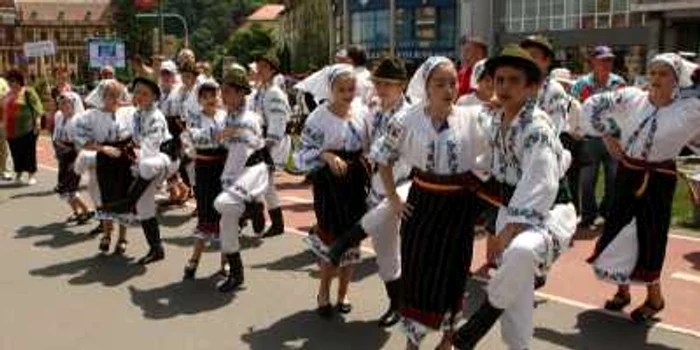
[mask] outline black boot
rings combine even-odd
[[[136,204],[142,195],[146,190],[150,184],[151,184],[152,180],[148,180],[141,177],[137,177],[131,184],[129,188],[125,199],[116,203],[106,206],[106,209],[115,213],[127,213],[132,212]]]
[[[218,291],[224,293],[228,293],[233,291],[239,288],[243,284],[244,280],[244,274],[241,256],[239,251],[235,253],[226,254],[226,258],[229,262],[230,270],[228,277],[221,283],[217,287]]]
[[[400,279],[384,283],[386,292],[388,297],[389,297],[390,303],[389,309],[380,317],[379,322],[379,326],[383,328],[387,328],[392,326],[396,324],[400,319],[400,315],[398,314],[398,310],[400,305],[401,293],[401,283]]]
[[[328,261],[334,265],[339,266],[342,256],[352,247],[357,245],[368,236],[360,224],[355,224],[352,228],[336,239],[336,240],[331,246],[327,254]]]
[[[464,350],[470,350],[475,348],[477,343],[485,336],[504,311],[493,306],[487,299],[470,319],[467,323],[458,329],[453,338],[452,343],[457,349]]]
[[[276,236],[280,235],[284,233],[284,224],[282,210],[280,207],[267,211],[270,217],[271,223],[271,227],[263,234],[262,238],[267,238]],[[252,215],[255,217],[255,214]]]
[[[262,233],[265,227],[264,204],[260,202],[255,202],[247,204],[250,206],[250,216],[252,224],[253,231],[258,235]],[[281,215],[281,209],[280,211],[280,218],[281,232],[285,231],[283,221]]]
[[[164,259],[164,250],[161,243],[159,226],[156,217],[148,219],[141,222],[144,233],[149,246],[149,250],[148,254],[139,260],[138,263],[144,265],[152,263]]]

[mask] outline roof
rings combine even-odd
[[[26,22],[60,21],[98,21],[104,18],[110,6],[110,0],[16,0],[15,2],[19,19]]]
[[[285,7],[284,5],[274,4],[267,4],[269,5],[264,5],[259,8],[252,14],[248,18],[249,21],[272,21],[277,20],[282,12],[284,11]]]

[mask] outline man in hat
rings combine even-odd
[[[486,58],[488,53],[488,44],[480,38],[463,36],[460,41],[462,56],[462,66],[458,74],[458,96],[462,96],[472,92],[474,88],[471,86],[472,74],[475,64]]]
[[[616,162],[606,149],[601,138],[595,137],[585,137],[582,149],[582,158],[584,162],[581,172],[581,227],[593,228],[602,222],[597,217],[605,218],[610,209],[609,206],[611,202],[614,189],[614,182],[616,166]],[[624,79],[618,75],[612,73],[614,65],[615,55],[609,46],[599,46],[594,49],[589,61],[593,69],[591,73],[578,79],[572,88],[571,94],[583,103],[592,95],[625,87],[626,83]],[[605,188],[602,202],[598,206],[595,191],[601,164],[604,168]]]
[[[373,209],[366,213],[362,219],[345,234],[338,238],[327,254],[327,259],[337,267],[340,263],[341,259],[348,249],[357,245],[370,234],[377,256],[378,272],[384,282],[387,295],[390,301],[389,309],[380,317],[379,323],[380,327],[390,327],[400,320],[398,309],[400,305],[400,287],[401,265],[399,235],[399,218],[394,215],[379,173],[376,167],[372,176],[369,203]],[[410,106],[403,93],[408,77],[404,62],[398,58],[383,58],[371,76],[379,103],[370,114],[371,118],[368,123],[370,139],[372,145],[387,133],[388,124],[407,110]],[[393,180],[405,201],[410,185],[409,177],[411,169],[405,162],[399,161],[392,166]]]
[[[223,102],[228,112],[225,129],[216,136],[229,150],[222,175],[222,191],[214,202],[214,206],[221,215],[220,228],[221,249],[229,264],[230,270],[229,276],[216,287],[221,292],[232,292],[243,284],[244,276],[239,239],[240,228],[239,221],[244,214],[247,204],[255,201],[266,192],[273,175],[270,170],[271,164],[266,148],[266,141],[263,135],[262,117],[245,108],[246,96],[252,90],[245,74],[237,70],[230,70],[225,76],[221,91]]]
[[[263,132],[268,150],[274,161],[275,165],[284,167],[288,158],[291,145],[286,129],[291,116],[291,110],[286,93],[278,86],[273,83],[274,78],[280,71],[280,64],[278,58],[272,52],[256,58],[256,67],[258,72],[259,82],[253,101],[253,111],[263,117]],[[263,237],[273,237],[284,233],[284,223],[280,200],[274,184],[274,176],[270,176],[270,184],[264,196],[271,222],[269,229],[264,233]],[[255,205],[256,208],[251,208],[253,215],[259,215],[260,205]]]
[[[528,349],[533,327],[534,277],[538,270],[547,270],[566,247],[576,228],[576,217],[575,210],[565,192],[560,190],[559,184],[569,164],[570,154],[563,148],[547,115],[534,102],[542,77],[542,70],[529,53],[517,45],[512,45],[505,48],[502,54],[487,61],[487,72],[494,77],[496,95],[501,105],[498,109],[484,110],[484,126],[493,146],[490,163],[492,176],[498,184],[503,197],[496,224],[497,237],[500,241],[498,251],[502,252],[502,262],[489,282],[487,289],[487,298],[465,325],[458,330],[453,339],[454,345],[460,349],[473,349],[500,317],[503,339],[509,349]]]
[[[550,74],[555,58],[555,53],[552,45],[547,38],[537,35],[533,35],[520,42],[520,46],[532,56],[542,72],[542,79],[537,96],[537,104],[551,119],[555,132],[561,139],[566,149],[570,151],[575,157],[569,172],[572,176],[573,180],[569,182],[575,205],[578,210],[579,196],[579,175],[580,167],[577,162],[579,154],[573,151],[579,148],[578,143],[572,134],[576,124],[576,119],[569,116],[574,98],[568,94],[565,88]],[[541,283],[545,280],[541,279],[537,281]]]

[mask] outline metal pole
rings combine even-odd
[[[390,32],[389,30],[390,35],[389,52],[390,57],[395,57],[396,41],[396,5],[395,0],[389,0],[390,19],[389,23],[390,27]]]
[[[156,17],[163,18],[170,17],[178,19],[181,23],[183,27],[185,39],[185,46],[189,48],[189,28],[186,19],[182,16],[178,14],[174,13],[161,13],[159,14],[149,13],[136,14],[136,18],[158,18]]]
[[[329,46],[328,59],[331,64],[333,62],[333,58],[335,51],[335,39],[336,35],[335,30],[335,1],[327,1],[327,9],[329,18],[328,19],[328,26],[329,36],[328,38],[329,42]]]
[[[350,30],[349,26],[350,18],[349,11],[348,0],[343,0],[343,43],[346,48],[349,46],[350,40]]]
[[[164,51],[164,37],[163,33],[164,29],[163,5],[164,0],[159,0],[158,3],[159,28],[159,53],[162,55]]]

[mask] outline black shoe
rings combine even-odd
[[[244,275],[242,261],[241,257],[240,252],[235,252],[237,253],[226,254],[226,257],[229,263],[230,267],[230,272],[228,277],[220,283],[217,287],[218,291],[222,293],[228,293],[238,289],[243,285],[244,281]]]
[[[111,237],[109,236],[103,236],[100,240],[100,242],[98,248],[102,253],[107,253],[109,250],[111,242]]]
[[[317,314],[323,319],[330,319],[333,317],[334,313],[334,309],[332,305],[328,304],[323,306],[318,306],[316,310]]]
[[[335,308],[338,313],[343,314],[349,314],[352,310],[352,304],[343,302],[339,302],[336,306]]]
[[[400,316],[397,310],[394,309],[390,307],[379,319],[378,325],[382,328],[388,328],[394,326],[400,320]]]
[[[118,255],[122,255],[126,252],[128,243],[129,242],[125,239],[119,239],[115,248],[114,254]]]
[[[328,261],[332,263],[336,267],[340,265],[340,262],[343,256],[350,248],[355,246],[361,242],[367,236],[360,224],[355,224],[352,228],[336,239],[328,251],[327,255]]]
[[[147,265],[164,259],[165,256],[162,247],[156,247],[158,248],[153,248],[149,249],[149,251],[147,255],[138,260],[138,264],[143,265]]]
[[[271,221],[271,225],[269,229],[263,234],[262,238],[268,238],[280,235],[284,233],[284,224],[282,212],[281,208],[277,208],[268,211]]]
[[[75,221],[77,225],[83,225],[90,221],[94,214],[94,212],[86,212],[84,213],[79,215]]]
[[[184,269],[184,273],[183,280],[192,280],[194,279],[199,262],[198,260],[189,260],[187,264]]]
[[[547,281],[547,277],[545,276],[535,276],[534,283],[534,289],[537,290],[538,290],[545,286],[545,285]]]
[[[475,348],[477,344],[488,332],[499,318],[504,310],[493,307],[487,299],[470,319],[467,323],[458,329],[455,333],[452,340],[453,346],[461,350],[470,350]]]
[[[391,327],[397,323],[400,319],[400,314],[399,316],[398,309],[400,304],[401,294],[401,283],[400,279],[398,280],[390,281],[384,283],[386,292],[388,297],[390,301],[390,305],[387,311],[380,317],[379,322],[379,326],[383,328]]]

